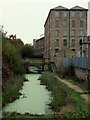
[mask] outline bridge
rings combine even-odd
[[[44,58],[31,58],[27,59],[23,59],[22,62],[24,65],[28,66],[32,65],[39,66],[44,70],[48,70],[49,66],[49,61],[47,60],[42,59]]]

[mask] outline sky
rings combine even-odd
[[[17,38],[21,38],[22,40],[25,44],[28,43],[32,44],[33,43],[33,39],[39,39],[44,33],[44,24],[48,15],[50,9],[56,7],[60,5],[65,7],[70,8],[75,7],[73,6],[78,5],[85,8],[88,8],[88,4],[89,0],[0,0],[0,17],[1,17],[0,21],[0,25],[1,25],[5,26],[3,27],[4,31],[7,31],[7,35],[14,34],[16,34]]]

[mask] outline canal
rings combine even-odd
[[[19,99],[16,100],[12,103],[6,104],[8,105],[4,107],[3,111],[8,112],[8,111],[11,112],[18,112],[23,114],[27,112],[31,114],[52,114],[52,110],[50,110],[49,106],[46,104],[50,103],[51,99],[50,101],[51,97],[50,94],[51,94],[45,87],[44,85],[40,85],[40,80],[38,80],[38,79],[41,74],[26,74],[25,76],[28,80],[26,83],[25,81],[23,86],[21,91],[20,89],[20,91],[22,94]]]

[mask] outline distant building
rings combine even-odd
[[[80,54],[79,53],[80,49],[80,40],[82,37],[87,35],[87,12],[88,10],[84,8],[77,6],[74,7],[70,9],[67,8],[62,6],[58,6],[58,7],[51,9],[50,10],[44,26],[45,28],[45,43],[44,41],[45,47],[44,54],[44,58],[49,60],[50,62],[54,62],[55,60],[56,55],[60,52],[59,51],[70,49],[76,53]]]
[[[33,45],[35,49],[36,53],[37,56],[42,57],[43,57],[44,51],[44,37],[43,37],[39,39],[33,39]]]

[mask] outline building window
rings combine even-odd
[[[71,17],[74,18],[76,17],[76,12],[74,11],[72,12],[71,13]]]
[[[63,41],[63,45],[66,46],[67,46],[67,39],[64,39]]]
[[[83,16],[83,11],[78,12],[80,13],[80,18],[84,17]]]
[[[65,10],[63,13],[63,17],[67,17],[68,14]]]
[[[80,30],[80,36],[84,36],[84,31],[82,30]]]
[[[72,20],[71,22],[71,26],[74,27],[75,27],[75,20]]]
[[[63,22],[63,26],[66,27],[67,27],[67,20],[64,20]]]
[[[55,54],[57,54],[59,52],[59,48],[55,48]]]
[[[83,20],[80,20],[80,27],[83,27],[84,25],[84,24]]]
[[[60,11],[55,11],[55,17],[59,17],[60,15]]]
[[[55,20],[55,27],[59,27],[59,20]]]
[[[56,39],[54,43],[56,48],[57,47],[59,46],[59,39]]]
[[[75,36],[76,32],[77,31],[73,30],[71,32],[71,36]]]
[[[55,36],[59,36],[59,30],[55,30]]]
[[[71,44],[73,46],[77,45],[76,44],[76,43],[75,39],[72,39]]]
[[[67,30],[63,30],[63,36],[67,36]]]

